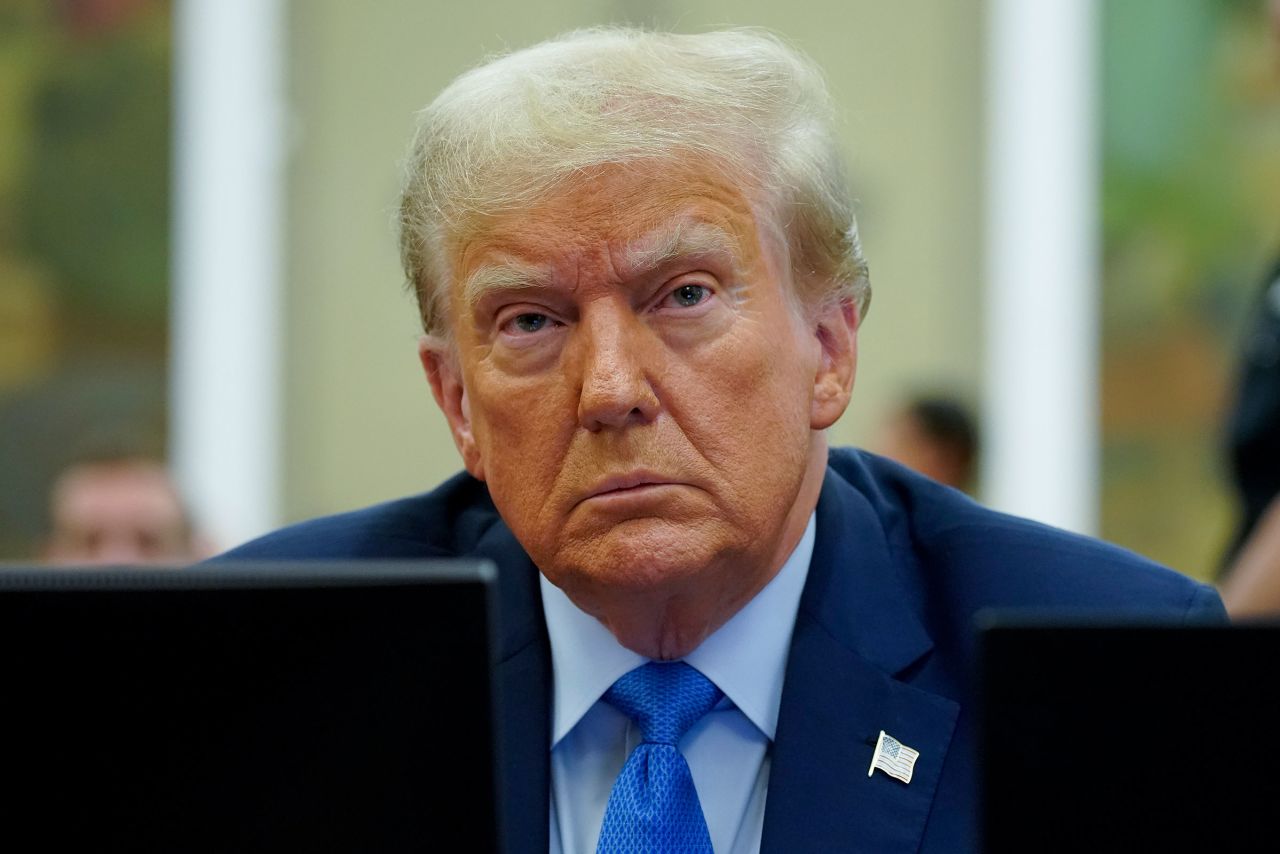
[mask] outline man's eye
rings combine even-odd
[[[676,304],[682,307],[692,307],[704,301],[709,295],[709,289],[705,286],[694,284],[686,284],[675,289],[672,293],[672,297]]]
[[[516,316],[512,321],[514,325],[519,331],[527,333],[533,333],[538,331],[545,327],[549,321],[546,315],[534,313],[524,313]]]

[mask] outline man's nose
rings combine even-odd
[[[579,326],[582,386],[579,397],[578,418],[581,425],[592,432],[649,423],[656,418],[660,408],[660,402],[652,383],[656,342],[644,324],[629,311],[610,308],[584,316]]]

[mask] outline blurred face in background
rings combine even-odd
[[[962,490],[968,487],[968,477],[964,463],[952,448],[932,437],[918,419],[908,412],[899,412],[887,423],[874,446],[875,452],[904,465],[923,475],[946,485]]]
[[[977,424],[961,403],[947,399],[922,399],[900,409],[885,423],[872,447],[875,452],[904,465],[936,481],[960,490],[970,490],[975,478],[978,448]]]
[[[65,565],[179,563],[195,559],[188,521],[175,487],[163,466],[147,460],[123,460],[85,463],[71,467],[57,480],[51,496],[51,533],[43,556],[51,563]]]

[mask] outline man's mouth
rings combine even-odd
[[[645,470],[636,471],[608,476],[595,483],[578,503],[598,498],[621,497],[645,492],[659,487],[677,485],[681,482],[669,477]]]

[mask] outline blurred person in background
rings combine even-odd
[[[1280,613],[1280,266],[1276,266],[1265,288],[1245,343],[1243,369],[1236,403],[1229,420],[1229,446],[1233,477],[1241,509],[1241,519],[1228,558],[1221,587],[1225,603],[1233,617]]]
[[[1246,334],[1235,403],[1228,420],[1228,446],[1232,475],[1240,506],[1240,520],[1226,559],[1221,587],[1225,605],[1233,616],[1280,614],[1280,260],[1265,279]],[[1280,0],[1268,0],[1270,22],[1280,76]]]
[[[49,497],[48,533],[42,556],[49,564],[66,566],[79,565],[185,564],[207,557],[212,551],[194,531],[190,516],[176,486],[164,465],[151,458],[126,452],[83,457],[65,467],[56,479]]]
[[[979,434],[976,420],[966,405],[957,400],[942,396],[917,396],[895,411],[882,430],[875,451],[943,484],[967,492],[972,492],[975,482],[979,449]]]

